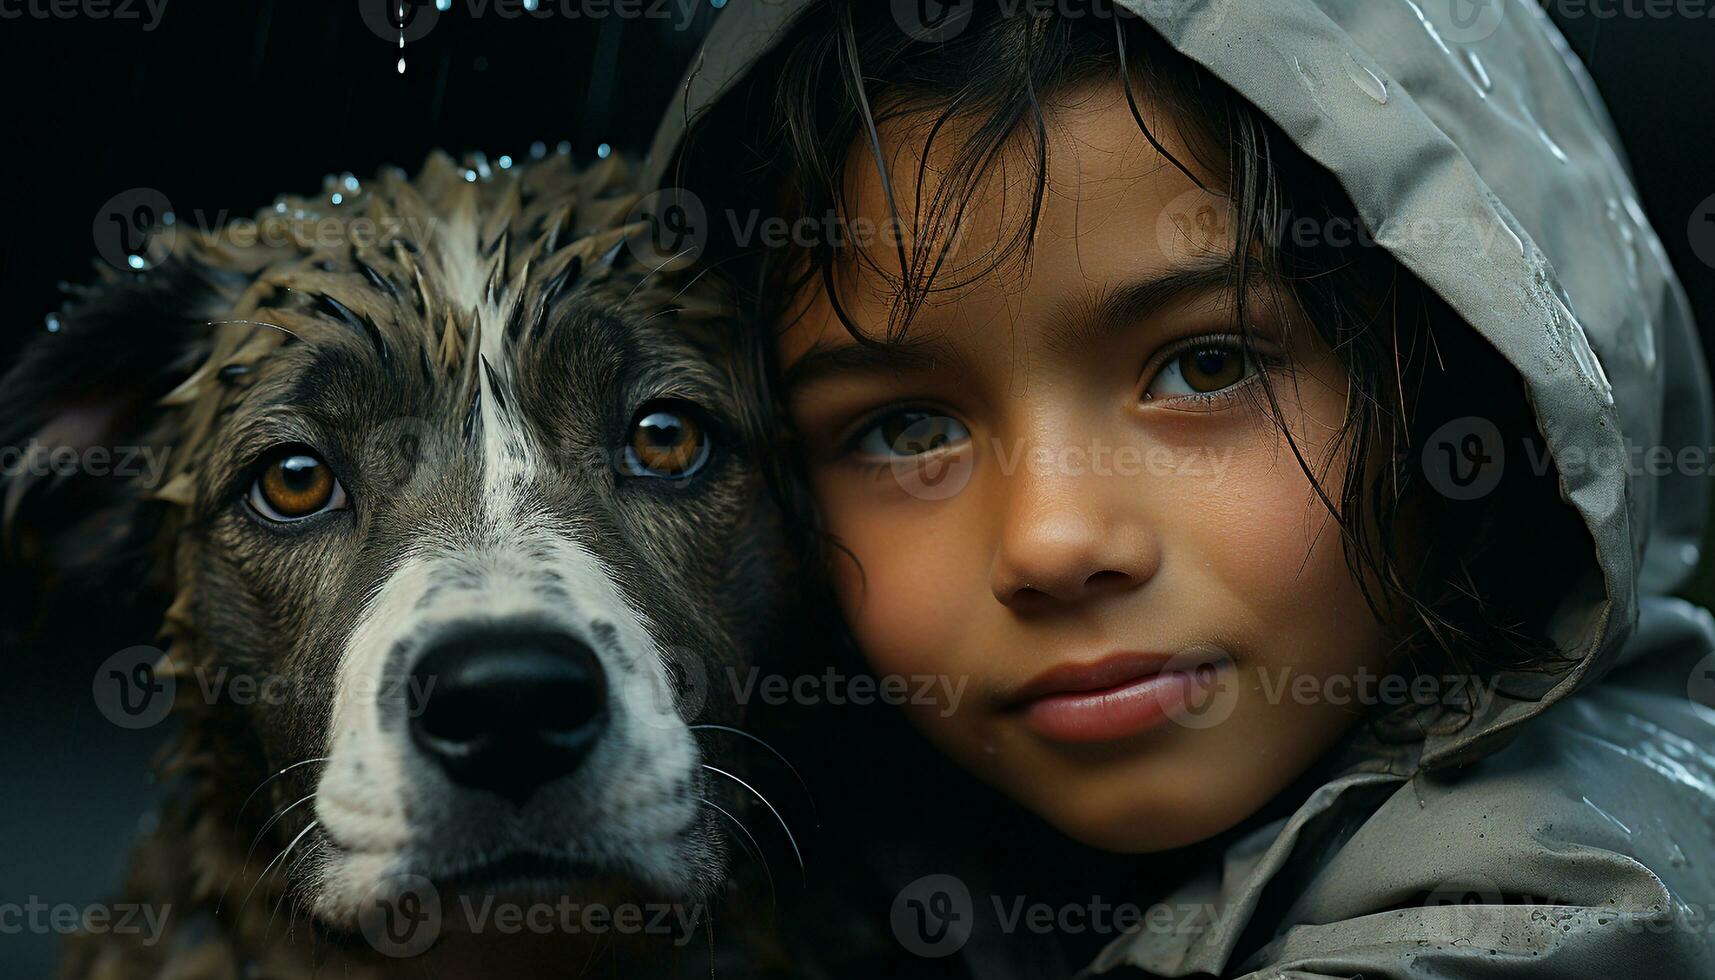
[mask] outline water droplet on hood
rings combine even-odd
[[[1405,4],[1413,13],[1421,26],[1439,48],[1451,57],[1451,52],[1432,22],[1428,18],[1420,6],[1412,0],[1405,0]],[[1479,5],[1479,13],[1482,7]]]
[[[1389,100],[1387,84],[1379,75],[1357,62],[1349,52],[1347,57],[1347,73],[1357,87],[1379,105],[1386,105]]]
[[[1472,80],[1475,89],[1480,97],[1486,100],[1493,89],[1493,82],[1476,51],[1469,47],[1464,47],[1462,51],[1462,60]]]

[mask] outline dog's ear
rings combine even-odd
[[[75,291],[75,299],[26,344],[19,360],[0,380],[0,541],[9,567],[28,570],[30,580],[91,577],[142,586],[149,575],[148,550],[164,509],[154,501],[174,448],[159,401],[207,358],[220,297],[219,272],[181,255],[142,275],[110,275],[106,281]]]

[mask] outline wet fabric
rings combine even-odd
[[[1697,566],[1706,515],[1712,415],[1707,371],[1685,297],[1640,207],[1613,125],[1587,73],[1539,6],[1527,0],[1470,4],[1452,0],[1121,0],[1179,50],[1233,87],[1339,179],[1377,241],[1437,293],[1516,368],[1561,477],[1562,497],[1580,516],[1593,544],[1586,577],[1559,609],[1550,634],[1578,663],[1563,674],[1508,673],[1469,724],[1402,745],[1361,737],[1296,812],[1228,841],[1223,855],[1163,903],[1205,911],[1189,928],[1139,931],[1114,940],[1086,971],[1097,975],[1134,966],[1159,976],[1352,977],[1715,977],[1715,619],[1668,594]],[[649,160],[663,174],[690,120],[738,82],[806,3],[735,0],[720,17],[661,128]]]

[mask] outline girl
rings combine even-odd
[[[707,258],[747,286],[772,339],[774,398],[799,452],[783,474],[810,568],[826,570],[829,604],[876,675],[950,679],[904,704],[904,717],[946,756],[1059,833],[1102,854],[1169,856],[1172,888],[1140,920],[1096,929],[1105,944],[1083,970],[1166,976],[1615,976],[1636,963],[1668,976],[1715,976],[1709,932],[1715,735],[1697,700],[1715,687],[1708,614],[1664,595],[1696,565],[1706,496],[1683,450],[1708,445],[1710,404],[1703,363],[1682,294],[1641,211],[1588,78],[1534,4],[1490,5],[1463,19],[1413,3],[902,4],[825,0],[738,5],[724,13],[662,130],[653,159],[702,200],[710,217]],[[971,973],[1040,975],[984,945],[1030,930],[942,857],[882,868],[897,884],[892,931],[911,954],[962,957]]]

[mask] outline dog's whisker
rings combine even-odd
[[[294,808],[309,800],[314,799],[318,794],[313,792],[292,803],[273,814],[257,833],[252,843],[240,871],[246,869],[259,844],[270,828]]]
[[[733,780],[746,789],[768,808],[782,827],[792,848],[801,872],[805,869],[803,858],[795,838],[783,816],[779,812],[760,792],[740,777],[723,769],[704,763],[700,767]]]
[[[698,796],[698,802],[707,805],[731,821],[750,842],[746,847],[747,853],[751,853],[762,866],[770,889],[770,902],[771,912],[776,906],[777,893],[771,870],[761,846],[751,832],[736,816],[712,801]]]
[[[206,320],[207,326],[231,325],[244,325],[268,328],[281,332],[301,342],[301,337],[293,331],[283,326],[263,321],[243,319]]]
[[[803,789],[812,809],[816,827],[820,827],[819,812],[813,795],[807,783],[785,755],[765,740],[751,733],[734,727],[711,723],[703,723],[687,726],[691,731],[706,730],[721,731],[743,737],[757,744],[775,756],[788,770]]]
[[[313,793],[293,803],[272,815],[255,836],[240,867],[231,874],[222,892],[216,908],[217,914],[235,879],[246,871],[260,843],[270,828],[292,809],[306,801],[315,797],[317,793]]]
[[[695,246],[690,246],[667,259],[643,276],[639,280],[628,293],[622,303],[628,303],[639,289],[655,275],[677,260],[691,253]]]
[[[263,936],[265,943],[271,934],[272,925],[282,905],[286,903],[291,896],[292,887],[291,878],[294,869],[309,855],[316,853],[318,846],[325,846],[325,841],[318,841],[300,852],[285,868],[283,872],[287,882],[273,908]],[[294,912],[292,918],[295,919],[296,905],[294,900]],[[291,921],[289,921],[288,932],[290,932]]]
[[[290,770],[309,764],[328,761],[331,756],[320,757],[302,760],[291,764],[265,778],[249,795],[238,810],[234,822],[235,831],[245,810],[259,792],[269,783]]]
[[[292,851],[305,835],[320,825],[320,820],[312,820],[262,871],[239,907],[239,914],[241,914],[258,887],[266,880],[270,872]]]
[[[654,319],[662,316],[674,314],[685,311],[686,307],[667,307],[645,318],[642,322],[646,323]]]

